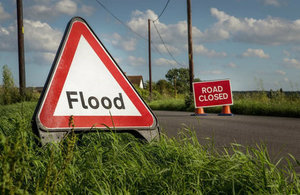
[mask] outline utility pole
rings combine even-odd
[[[188,47],[189,65],[189,69],[190,91],[191,95],[193,92],[193,88],[192,84],[194,79],[194,72],[193,55],[192,38],[192,30],[191,7],[191,0],[187,0],[187,14],[188,36]]]
[[[24,35],[23,16],[23,11],[22,0],[16,0],[17,2],[17,17],[18,35],[18,49],[19,67],[19,88],[21,97],[23,98],[24,96],[26,86],[25,71],[25,65],[24,46]]]
[[[148,51],[149,67],[149,85],[150,101],[152,98],[152,80],[151,65],[151,27],[150,22],[151,22],[149,18],[148,20]]]

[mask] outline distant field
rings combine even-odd
[[[231,111],[235,114],[256,115],[277,116],[296,117],[300,117],[300,94],[295,92],[283,93],[275,92],[272,94],[269,92],[237,92],[233,93],[234,103],[231,107]],[[183,97],[175,99],[176,98],[164,98],[160,100],[156,100],[149,103],[150,107],[155,110],[170,110],[185,111],[189,111],[194,112],[194,106],[187,106]],[[205,108],[205,112],[212,113],[221,113],[221,107],[211,107],[209,108]]]
[[[300,194],[300,177],[295,171],[296,164],[300,165],[292,156],[274,163],[269,157],[268,152],[264,146],[246,147],[234,143],[228,148],[215,148],[213,141],[206,145],[200,145],[194,133],[187,129],[182,129],[179,139],[172,139],[162,136],[160,140],[149,143],[144,143],[127,134],[101,133],[85,134],[79,137],[72,133],[61,144],[39,147],[34,140],[36,136],[32,134],[30,121],[37,102],[25,102],[0,107],[0,194],[130,194]]]

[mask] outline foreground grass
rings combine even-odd
[[[21,194],[44,194],[48,193],[55,194],[140,194],[229,194],[300,194],[299,176],[294,169],[295,162],[292,157],[288,159],[282,159],[286,166],[279,168],[277,163],[273,164],[269,158],[267,150],[262,145],[255,148],[241,146],[233,143],[228,149],[216,150],[212,144],[200,145],[195,135],[189,129],[183,129],[178,139],[172,139],[162,136],[161,141],[154,141],[148,144],[140,142],[130,135],[125,134],[101,133],[86,134],[79,137],[71,133],[63,143],[38,147],[34,141],[35,136],[31,133],[30,120],[36,103],[33,102],[0,107],[0,194],[16,193]]]

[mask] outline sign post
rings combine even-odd
[[[89,26],[82,18],[74,17],[69,23],[46,82],[33,118],[33,127],[35,131],[40,137],[43,145],[48,142],[60,140],[66,134],[73,129],[76,132],[82,131],[86,132],[100,130],[107,131],[112,130],[118,132],[128,132],[150,141],[159,135],[158,122],[155,115],[139,95],[115,61]],[[72,117],[75,127],[70,127],[69,121]]]
[[[195,108],[211,107],[216,106],[228,106],[233,104],[231,87],[230,82],[230,80],[220,80],[218,81],[198,82],[194,82],[193,84],[194,98]]]

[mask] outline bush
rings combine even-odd
[[[2,71],[2,77],[3,84],[0,88],[0,104],[3,105],[11,104],[23,101],[37,101],[39,98],[40,94],[32,88],[26,89],[25,90],[24,97],[21,97],[19,91],[19,90],[15,85],[13,77],[11,72],[7,65],[4,65]]]
[[[144,100],[147,102],[154,100],[162,99],[162,95],[157,91],[156,90],[152,90],[152,97],[150,101],[150,94],[149,90],[145,89],[142,89],[137,86],[134,86],[137,91],[139,94],[143,99]]]
[[[1,88],[0,95],[0,103],[3,104],[11,104],[20,101],[20,96],[18,92],[18,90],[15,86],[11,71],[10,70],[7,65],[4,65],[2,69],[2,77],[3,84]]]

